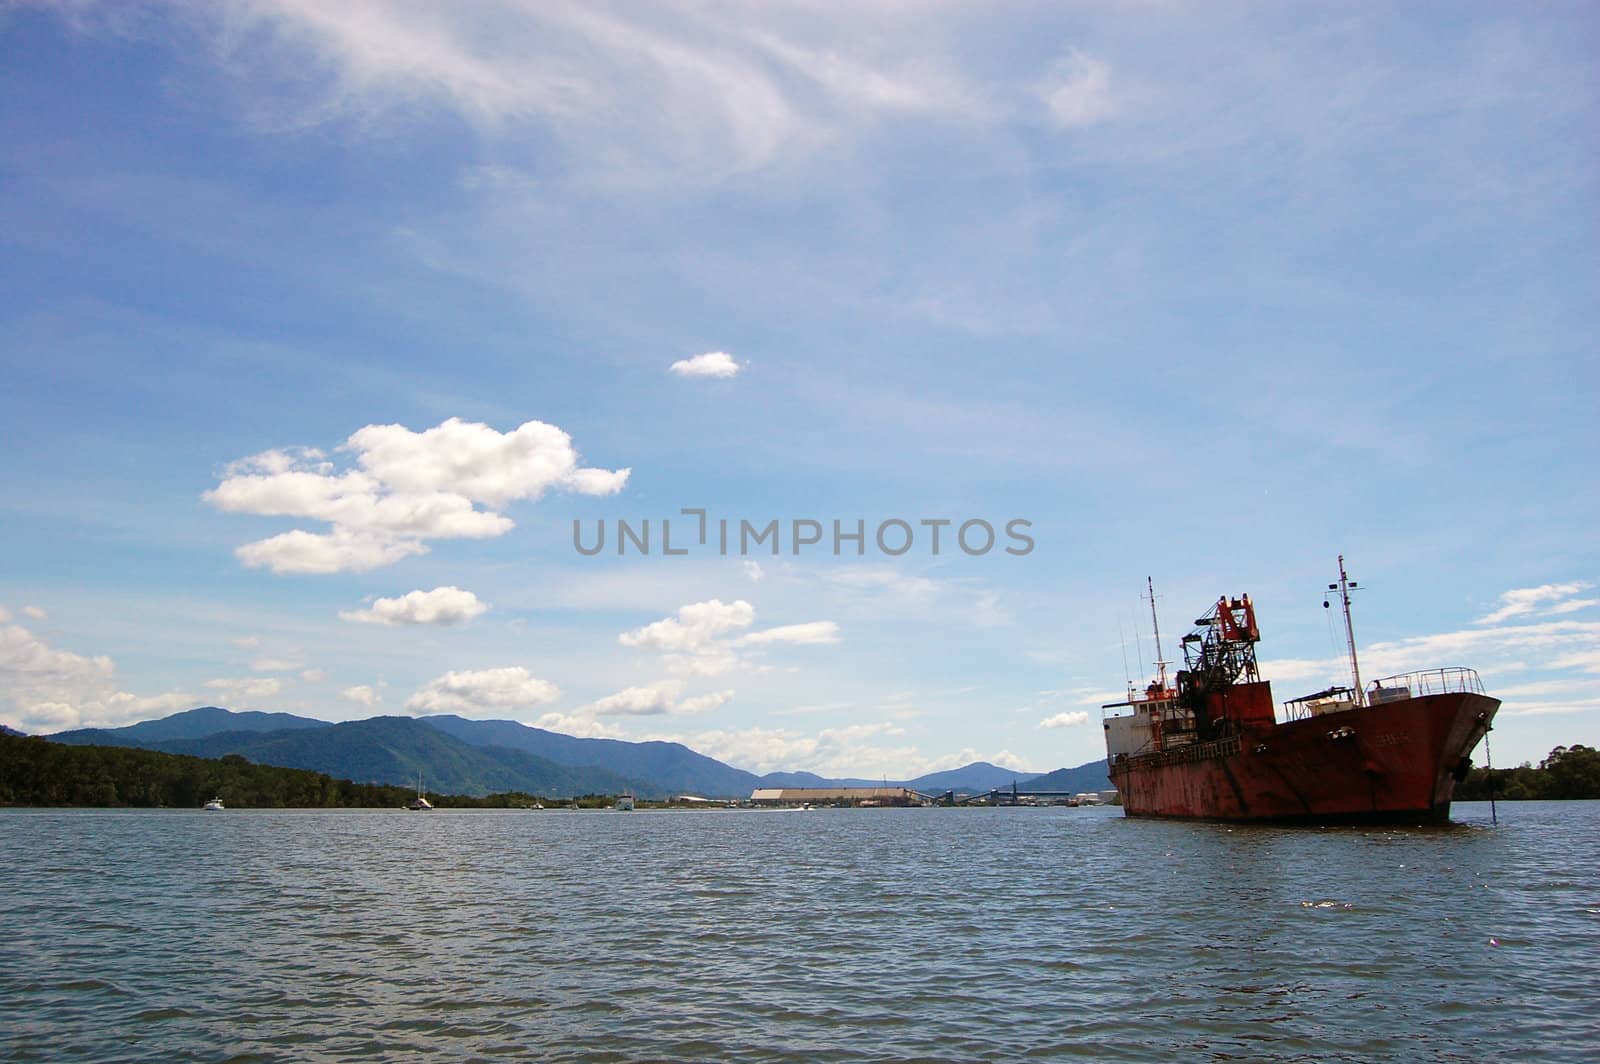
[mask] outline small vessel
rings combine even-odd
[[[220,797],[215,797],[205,803],[203,807],[204,811],[221,811],[225,810],[225,805]]]
[[[632,811],[635,807],[635,800],[634,795],[630,792],[625,791],[618,797],[614,808],[618,811]]]
[[[428,811],[435,807],[426,799],[421,776],[419,772],[416,797],[406,803],[404,808],[411,811]]]
[[[1327,587],[1343,601],[1352,682],[1285,702],[1281,719],[1273,704],[1270,683],[1260,679],[1254,650],[1260,637],[1250,596],[1221,598],[1183,639],[1184,667],[1169,685],[1150,585],[1159,674],[1142,692],[1103,710],[1126,710],[1103,719],[1110,777],[1119,791],[1125,815],[1306,823],[1445,823],[1455,787],[1472,767],[1469,755],[1490,729],[1501,701],[1487,695],[1474,669],[1438,668],[1386,677],[1363,689],[1351,622],[1349,592],[1356,588],[1339,556],[1339,581]]]

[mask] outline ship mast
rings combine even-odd
[[[1351,617],[1351,603],[1349,591],[1358,587],[1356,582],[1348,579],[1342,554],[1338,555],[1339,574],[1339,583],[1329,585],[1329,591],[1338,590],[1342,603],[1352,675],[1354,684],[1353,699],[1357,706],[1365,706],[1365,700],[1360,673]]]
[[[1158,682],[1161,689],[1165,691],[1167,687],[1167,680],[1166,667],[1168,663],[1162,652],[1156,606],[1156,597],[1153,591],[1153,581],[1151,577],[1147,576],[1148,599],[1151,607],[1152,620],[1156,644],[1158,675]]]

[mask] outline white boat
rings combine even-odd
[[[411,811],[427,811],[435,808],[426,798],[421,775],[419,772],[417,796],[406,803],[404,808]]]
[[[635,807],[635,802],[634,795],[630,792],[625,792],[618,797],[614,807],[618,811],[632,811]]]
[[[203,809],[207,811],[221,811],[225,810],[224,803],[220,797],[215,797],[204,804]]]

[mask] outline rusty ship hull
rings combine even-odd
[[[1460,691],[1425,695],[1282,722],[1251,720],[1231,735],[1113,761],[1109,768],[1127,815],[1293,823],[1446,823],[1455,784],[1468,767],[1467,757],[1491,726],[1500,701],[1478,693]]]

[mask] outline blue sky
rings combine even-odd
[[[1154,576],[1168,647],[1219,594],[1251,593],[1262,622],[1265,671],[1283,700],[1342,679],[1341,638],[1320,598],[1342,551],[1355,579],[1364,674],[1471,665],[1505,704],[1493,741],[1496,762],[1538,761],[1556,744],[1600,743],[1600,494],[1596,491],[1598,18],[1590,5],[873,4],[249,3],[29,3],[0,11],[0,416],[7,428],[0,454],[0,721],[31,731],[134,721],[205,703],[342,718],[445,710],[593,735],[677,739],[742,767],[904,777],[981,758],[1039,771],[1103,756],[1098,709],[1154,656],[1140,592]],[[660,520],[687,531],[683,508],[782,529],[782,554],[660,553]],[[649,519],[651,555],[576,552],[572,526]],[[969,519],[996,527],[996,547],[970,556],[948,538]],[[832,555],[832,521],[867,526],[865,555]],[[871,540],[888,519],[912,526],[912,549],[890,556]],[[830,534],[793,554],[790,522],[810,519]],[[1030,552],[1005,554],[1013,519],[1029,521]],[[952,520],[936,557],[923,521]]]

